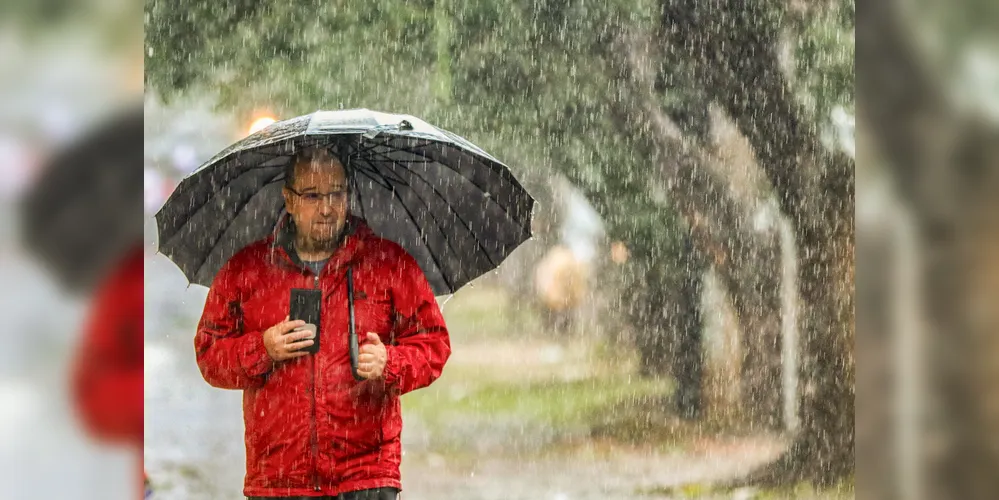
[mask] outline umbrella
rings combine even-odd
[[[285,167],[297,151],[307,147],[325,147],[338,156],[352,173],[351,212],[365,220],[377,235],[396,242],[417,260],[436,295],[450,294],[472,280],[495,268],[519,245],[530,238],[534,201],[505,165],[465,139],[411,116],[356,109],[335,111],[321,111],[272,124],[225,149],[181,181],[156,216],[160,252],[170,258],[194,284],[209,285],[222,265],[243,247],[270,234],[283,214],[282,190]]]
[[[74,291],[84,291],[93,288],[112,264],[130,248],[142,244],[143,110],[137,105],[116,114],[54,155],[20,201],[20,220],[24,246],[40,259],[63,285]]]

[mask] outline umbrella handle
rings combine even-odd
[[[349,322],[348,328],[349,342],[349,353],[352,373],[355,380],[360,381],[365,380],[358,372],[358,358],[359,354],[358,339],[355,327],[354,296],[353,287],[352,268],[348,268],[346,273],[347,285]]]

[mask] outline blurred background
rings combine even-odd
[[[0,371],[0,498],[135,498],[138,454],[122,445],[96,440],[80,416],[74,373],[80,365],[81,341],[94,305],[95,282],[71,289],[53,272],[52,263],[26,244],[25,236],[50,225],[52,215],[66,203],[65,183],[44,174],[59,155],[130,106],[140,103],[142,91],[142,51],[141,5],[131,1],[96,0],[83,2],[3,2],[0,6],[0,267],[0,310],[4,319]],[[108,266],[81,258],[75,266],[97,277],[108,272]],[[131,155],[130,168],[140,168],[142,145],[133,140],[130,148],[123,144],[122,155]],[[23,210],[28,198],[39,198],[39,193],[57,193],[45,203]],[[75,190],[84,198],[94,193],[82,187]]]
[[[451,331],[453,354],[441,378],[430,387],[403,397],[404,498],[741,498],[758,494],[786,498],[851,498],[854,494],[853,250],[854,246],[854,7],[852,2],[508,1],[338,2],[310,5],[280,2],[226,3],[189,0],[146,3],[145,186],[147,245],[156,248],[153,215],[180,179],[225,146],[268,123],[324,109],[361,108],[412,114],[467,138],[506,163],[540,203],[533,237],[498,269],[440,302]],[[191,344],[207,291],[188,282],[163,255],[146,256],[145,352],[145,463],[159,498],[236,498],[241,490],[244,462],[240,393],[212,389],[200,378]]]
[[[999,233],[996,189],[999,178],[999,52],[996,40],[999,12],[995,2],[871,2],[858,12],[857,40],[858,150],[857,211],[858,234],[857,371],[858,490],[890,498],[944,499],[996,497],[999,492],[999,439],[996,361],[999,276],[994,270]]]
[[[138,2],[7,2],[0,6],[0,300],[7,328],[0,354],[0,498],[127,498],[135,490],[135,452],[96,444],[74,411],[71,370],[95,297],[60,285],[42,259],[23,246],[20,201],[55,154],[129,105],[141,91],[142,56],[146,65],[144,185],[146,293],[146,469],[162,498],[238,498],[243,469],[238,394],[211,389],[199,378],[189,346],[206,291],[187,286],[179,271],[156,254],[150,217],[179,178],[262,119],[280,119],[321,109],[360,107],[413,113],[469,138],[509,164],[541,203],[535,237],[500,268],[444,303],[456,351],[439,382],[404,399],[406,498],[515,498],[534,486],[545,497],[747,498],[751,490],[720,487],[719,482],[744,478],[763,498],[994,498],[999,491],[996,371],[997,127],[999,96],[998,8],[987,0],[883,0],[858,6],[841,1],[715,2],[698,7],[693,1],[653,2],[473,2],[445,1],[297,7],[267,3],[148,2],[143,23]],[[856,265],[824,265],[854,261],[850,222],[857,225]]]

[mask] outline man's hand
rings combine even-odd
[[[305,326],[305,321],[300,320],[290,321],[288,316],[285,320],[267,329],[263,334],[263,341],[268,354],[274,361],[278,362],[308,355],[308,352],[298,351],[299,349],[313,345],[312,332],[305,330],[295,332],[294,329]]]
[[[387,351],[378,334],[372,332],[368,332],[364,344],[359,348],[358,365],[358,374],[366,379],[377,379],[382,377],[384,368],[387,360]]]

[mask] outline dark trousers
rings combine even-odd
[[[399,493],[398,489],[390,487],[377,488],[343,493],[336,496],[309,497],[305,496],[281,497],[247,497],[247,500],[396,500]]]

